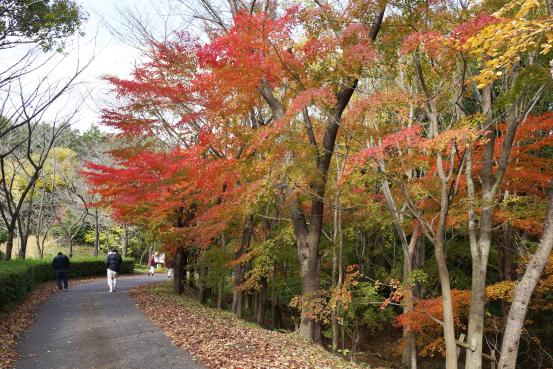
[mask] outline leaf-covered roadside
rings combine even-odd
[[[168,284],[152,286],[143,286],[129,291],[136,304],[153,322],[169,336],[176,345],[191,353],[195,359],[209,368],[218,369],[235,369],[244,368],[253,369],[270,368],[281,369],[285,368],[334,369],[360,369],[365,367],[354,363],[348,362],[326,351],[321,347],[312,345],[302,340],[295,333],[281,333],[267,330],[241,320],[230,313],[205,307],[192,298],[172,294]]]
[[[0,332],[0,369],[9,369],[15,364],[20,355],[16,352],[15,347],[18,339],[33,321],[37,313],[38,307],[52,295],[56,293],[57,288],[54,281],[44,283],[34,289],[23,302],[10,312],[0,315],[0,319],[3,323]],[[69,288],[84,283],[97,279],[98,277],[92,278],[84,278],[76,280],[70,280]]]
[[[28,296],[24,302],[11,312],[0,317],[3,323],[2,330],[0,330],[0,369],[5,369],[9,368],[15,363],[18,358],[18,354],[15,350],[15,346],[17,339],[33,320],[36,314],[39,305],[55,292],[55,282],[49,282],[43,284],[38,287]]]

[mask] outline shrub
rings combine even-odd
[[[51,260],[30,260],[22,260],[0,261],[0,313],[6,312],[14,306],[22,301],[36,286],[54,279],[55,274],[51,264]],[[105,258],[83,257],[81,258],[72,258],[69,273],[70,278],[80,277],[97,276],[106,274]],[[119,273],[126,274],[133,272],[134,260],[126,257]]]

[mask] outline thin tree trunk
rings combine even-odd
[[[218,289],[217,294],[218,292],[217,299],[217,307],[218,309],[222,309],[223,303],[223,295],[224,283],[224,279],[220,279],[219,283],[218,284]]]
[[[124,229],[124,230],[122,242],[122,256],[125,257],[127,256],[128,246],[128,226],[125,222],[123,227]]]
[[[339,208],[339,202],[336,198],[335,206],[336,206],[334,213],[334,226],[332,272],[332,288],[334,289],[339,288],[342,282],[342,273],[341,269],[342,261],[342,235],[341,231],[342,223],[341,225],[342,219],[341,212]],[[339,305],[337,302],[336,308],[332,310],[331,317],[332,339],[332,350],[336,352],[340,346],[340,325],[338,319],[339,309]]]
[[[44,209],[45,189],[43,188],[41,192],[41,196],[38,214],[37,217],[36,230],[35,228],[36,244],[37,252],[41,260],[43,257],[43,249],[41,246],[41,236],[43,223],[44,211]]]
[[[242,295],[240,287],[243,282],[244,274],[244,266],[242,263],[238,263],[238,264],[234,266],[234,282],[232,307],[232,311],[237,317],[242,318],[242,307],[243,303],[242,299]],[[235,258],[236,259],[240,258],[249,247],[253,228],[253,215],[248,215],[245,221],[243,228],[241,241],[238,250],[236,251]]]
[[[271,327],[272,329],[276,329],[277,325],[276,324],[277,316],[276,316],[278,300],[277,301],[276,286],[276,282],[275,271],[273,271],[271,279]]]
[[[403,284],[405,295],[403,302],[403,312],[408,313],[414,309],[414,286],[410,284],[409,279],[410,275],[413,270],[414,257],[419,237],[419,225],[416,226],[409,242],[406,234],[402,226],[402,219],[398,210],[394,199],[392,195],[388,181],[384,180],[382,184],[382,188],[387,204],[388,209],[392,216],[396,233],[401,241],[404,259],[403,270]],[[403,329],[403,336],[404,346],[402,354],[402,364],[412,369],[417,369],[417,363],[416,338],[416,333],[406,326]],[[384,170],[383,162],[380,167]]]
[[[25,259],[26,255],[26,251],[28,240],[28,229],[24,229],[26,228],[25,224],[18,220],[18,230],[20,243],[19,241],[18,259]]]
[[[21,221],[21,212],[17,219],[19,232],[21,241],[20,246],[18,258],[25,259],[26,255],[26,251],[28,242],[28,238],[30,233],[30,227],[34,194],[35,190],[35,186],[34,184],[29,194],[29,200],[27,204],[27,213],[25,216],[25,221]]]
[[[532,259],[528,262],[526,270],[522,278],[518,283],[515,289],[513,300],[507,319],[504,331],[498,368],[501,369],[515,369],[516,364],[521,333],[523,328],[528,307],[534,290],[540,278],[553,247],[553,189],[549,191],[548,208],[544,225],[544,229],[541,242]]]
[[[195,288],[195,268],[194,264],[191,264],[189,267],[189,273],[188,284],[191,289]]]
[[[443,330],[446,349],[446,369],[456,369],[457,365],[456,340],[453,313],[453,304],[450,285],[449,274],[446,263],[446,257],[444,251],[444,245],[443,240],[439,240],[435,246],[435,255],[438,266],[439,278],[441,287],[443,307]]]
[[[71,258],[73,255],[73,237],[70,235],[68,238],[68,256]]]
[[[207,267],[202,261],[199,267],[200,268],[199,283],[199,299],[200,303],[205,304],[207,300],[207,289],[206,287]]]
[[[100,248],[100,238],[99,223],[99,219],[98,210],[96,207],[95,209],[94,217],[95,221],[95,228],[94,255],[98,256]]]

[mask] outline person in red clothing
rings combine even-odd
[[[148,276],[154,276],[155,272],[155,263],[154,256],[155,255],[151,254],[148,260],[148,268],[149,268],[148,272]]]

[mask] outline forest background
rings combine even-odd
[[[553,207],[551,198],[553,121],[552,8],[551,1],[418,2],[355,1],[303,2],[251,1],[209,2],[201,0],[191,9],[203,32],[200,37],[181,27],[155,35],[137,14],[127,13],[128,41],[137,45],[144,59],[129,77],[106,76],[117,102],[102,109],[102,123],[109,131],[93,127],[81,134],[71,128],[72,113],[44,123],[40,117],[55,98],[69,92],[86,63],[64,84],[24,91],[18,83],[28,69],[7,69],[2,76],[5,101],[0,125],[2,178],[0,204],[5,258],[28,256],[30,234],[34,236],[35,256],[43,257],[48,240],[66,248],[70,256],[78,249],[95,254],[112,246],[139,259],[149,251],[160,249],[172,255],[175,265],[174,292],[196,294],[200,301],[274,329],[297,330],[300,336],[354,360],[375,360],[375,351],[409,367],[481,368],[496,362],[502,368],[552,366],[551,321],[553,269]],[[59,40],[77,30],[82,20],[76,3],[59,1],[70,20],[52,36],[33,40],[43,52],[62,47]],[[29,55],[24,61],[30,66],[36,61]]]

